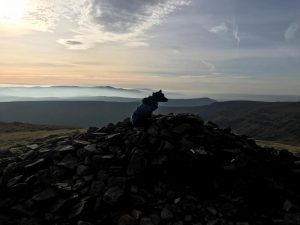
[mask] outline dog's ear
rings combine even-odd
[[[162,93],[162,90],[159,90],[159,93]]]

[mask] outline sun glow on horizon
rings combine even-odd
[[[22,23],[23,16],[25,12],[27,4],[27,0],[0,0],[0,24],[4,24],[19,25]]]

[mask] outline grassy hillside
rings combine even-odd
[[[77,128],[58,126],[46,125],[30,124],[17,122],[9,123],[0,122],[0,150],[9,147],[19,144],[21,145],[31,143],[32,141],[52,135],[67,135],[74,132],[78,130]]]
[[[41,124],[32,124],[17,122],[6,123],[4,122],[0,122],[0,133],[7,133],[20,132],[24,131],[24,132],[43,131],[61,130],[64,129],[74,129],[74,127],[70,127],[66,128],[65,126],[45,125]]]
[[[294,153],[300,153],[300,145],[296,146],[297,145],[292,145],[286,144],[275,142],[269,141],[265,141],[257,140],[256,143],[261,146],[264,147],[269,147],[274,148],[278,150],[287,150]]]
[[[131,112],[135,109],[138,103],[108,102],[101,102],[97,101],[93,102],[88,102],[82,101],[84,102],[18,102],[0,103],[0,121],[5,121],[9,122],[16,121],[20,121],[28,123],[41,124],[49,124],[78,127],[101,126],[111,122],[116,122],[130,116]]]
[[[56,135],[60,136],[69,135],[77,131],[76,129],[61,129],[57,130],[49,130],[29,131],[24,131],[5,133],[0,133],[0,151],[3,149],[17,145],[25,145],[31,143],[36,140],[39,139],[47,137],[51,135]],[[81,131],[83,130],[78,130]]]
[[[223,127],[231,127],[235,133],[246,134],[257,139],[275,141],[286,143],[300,144],[300,102],[293,103],[275,102],[271,103],[246,101],[231,101],[229,102],[219,102],[206,106],[200,107],[168,108],[160,109],[160,113],[167,113],[171,112],[178,113],[186,112],[200,114],[205,120],[211,120]]]
[[[162,107],[155,113],[193,113],[201,115],[204,119],[213,121],[223,127],[232,127],[233,131],[240,134],[246,134],[257,139],[273,141],[292,144],[300,145],[300,103],[274,102],[231,101],[229,102],[216,102],[206,106],[188,107]],[[41,124],[54,124],[62,126],[84,127],[93,126],[101,126],[119,121],[130,116],[139,103],[137,102],[98,102],[100,101],[90,102],[83,101],[81,102],[22,102],[0,103],[0,121],[20,121],[28,123]]]

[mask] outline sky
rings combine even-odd
[[[0,0],[0,84],[17,85],[107,85],[126,88],[142,88],[161,89],[174,92],[196,95],[206,93],[224,93],[300,95],[300,0],[294,0],[136,0]]]

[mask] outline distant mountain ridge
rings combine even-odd
[[[31,86],[28,87],[24,86],[4,86],[6,87],[0,86],[0,101],[4,102],[7,101],[29,101],[38,99],[42,101],[55,100],[78,100],[83,97],[88,100],[94,100],[87,98],[102,97],[112,97],[135,98],[142,98],[151,94],[153,91],[149,89],[145,88],[136,89],[132,88],[123,88],[108,86]],[[172,98],[180,98],[184,95],[168,92],[168,96]]]
[[[171,113],[192,113],[200,115],[206,120],[210,120],[218,124],[222,127],[231,127],[234,132],[241,134],[246,134],[257,139],[276,141],[300,144],[300,102],[264,102],[242,101],[229,101],[227,102],[214,102],[210,104],[202,106],[161,106],[156,114],[160,113],[164,114]],[[16,102],[0,103],[0,121],[4,121],[9,122],[14,121],[18,121],[37,124],[49,124],[78,127],[98,126],[102,126],[112,122],[116,122],[121,120],[130,116],[140,102],[120,102],[98,101],[50,101],[48,102]]]
[[[159,113],[182,113],[187,112],[201,115],[206,120],[210,120],[218,124],[222,127],[231,127],[236,132],[240,134],[246,134],[252,137],[263,140],[279,141],[289,143],[300,144],[300,102],[265,102],[243,101],[230,101],[226,102],[218,102],[208,105],[200,107],[167,107],[159,109]]]

